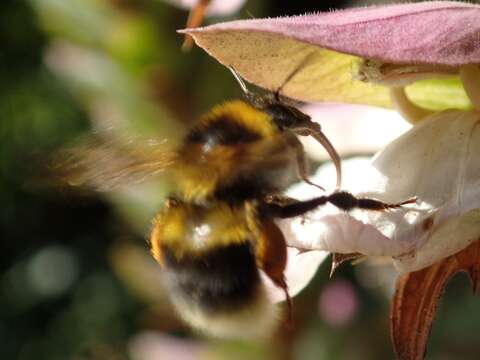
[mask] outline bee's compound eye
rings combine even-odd
[[[281,129],[291,128],[295,126],[297,122],[297,118],[296,118],[294,113],[290,109],[290,108],[281,104],[275,103],[277,104],[271,104],[264,108],[264,111],[268,113],[273,119],[276,125]]]

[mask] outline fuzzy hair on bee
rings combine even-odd
[[[280,310],[268,297],[260,276],[261,271],[277,286],[285,291],[289,312],[293,310],[284,275],[287,260],[286,240],[274,220],[299,216],[329,202],[346,211],[356,208],[379,211],[396,208],[414,202],[414,198],[397,204],[388,204],[372,199],[359,199],[347,192],[337,192],[327,196],[323,196],[304,201],[280,198],[273,199],[256,199],[234,204],[226,202],[217,202],[206,205],[187,203],[177,199],[169,199],[163,209],[155,218],[150,240],[152,255],[165,269],[165,278],[173,302],[181,317],[193,327],[213,336],[244,338],[270,336],[283,317]]]
[[[283,316],[278,306],[271,303],[260,275],[262,271],[278,287],[285,292],[289,314],[292,308],[284,273],[287,261],[287,243],[275,220],[300,216],[328,202],[345,211],[355,208],[378,211],[393,209],[412,202],[412,199],[396,204],[386,204],[373,199],[359,199],[347,192],[339,191],[341,184],[340,158],[318,124],[295,107],[284,103],[279,94],[283,85],[272,95],[259,96],[250,92],[236,72],[231,68],[245,94],[245,100],[229,101],[215,107],[195,123],[177,149],[167,148],[164,143],[149,142],[147,147],[141,151],[126,145],[120,155],[104,143],[94,148],[88,146],[78,147],[68,151],[60,168],[65,169],[64,178],[69,183],[108,190],[130,181],[143,180],[151,174],[169,174],[176,187],[154,220],[149,242],[153,256],[163,268],[167,287],[173,302],[179,313],[191,326],[213,336],[232,337],[252,337],[270,336]],[[282,195],[288,186],[297,179],[322,188],[308,179],[308,163],[298,136],[313,136],[324,146],[331,156],[337,170],[337,189],[334,193],[304,201],[286,198]],[[294,76],[296,69],[284,83]]]
[[[232,206],[223,201],[208,208],[170,199],[167,204],[155,219],[151,239],[152,253],[154,257],[165,269],[165,279],[175,306],[181,316],[194,327],[215,336],[240,337],[260,337],[271,334],[281,317],[278,308],[271,304],[261,281],[259,268],[266,268],[261,259],[270,258],[269,249],[264,248],[268,242],[266,230],[260,222],[255,210],[243,204]],[[281,271],[277,274],[270,272],[271,277],[280,276],[283,281],[283,270],[286,260],[286,253],[273,259]],[[279,249],[283,251],[286,247],[282,236]],[[252,322],[257,325],[252,329]]]

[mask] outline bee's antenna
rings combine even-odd
[[[249,90],[248,89],[243,79],[232,66],[229,65],[228,67],[232,73],[239,84],[246,97],[246,98],[250,99],[254,97],[254,94]]]
[[[275,100],[276,100],[280,102],[280,92],[282,91],[286,84],[290,82],[294,76],[298,74],[298,73],[306,64],[311,58],[313,56],[314,52],[315,51],[312,51],[306,56],[304,58],[290,74],[285,78],[283,82],[277,89],[274,93]]]

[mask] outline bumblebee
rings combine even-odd
[[[239,202],[281,192],[291,183],[295,175],[302,180],[323,190],[321,186],[312,183],[308,178],[308,164],[303,147],[296,135],[312,136],[324,146],[334,162],[337,172],[336,190],[341,187],[341,174],[340,157],[328,139],[322,132],[319,124],[312,121],[310,117],[294,107],[281,100],[279,94],[281,87],[271,96],[259,96],[248,91],[242,79],[231,69],[245,93],[246,101],[240,100],[231,101],[215,107],[194,126],[186,137],[173,167],[173,172],[180,198],[188,202],[200,203],[213,199],[231,202]]]
[[[398,207],[411,201],[394,204],[387,204],[371,199],[358,199],[346,192],[339,192],[305,201],[284,198],[282,194],[288,185],[297,177],[308,183],[320,187],[309,181],[307,164],[303,148],[296,135],[311,135],[324,145],[337,167],[337,191],[341,183],[340,158],[317,124],[311,121],[310,117],[280,99],[279,90],[272,96],[258,96],[250,93],[236,73],[232,70],[246,95],[246,101],[240,100],[231,101],[215,107],[190,130],[179,149],[170,152],[162,150],[147,152],[131,151],[118,157],[131,159],[112,163],[113,154],[105,147],[71,152],[65,167],[73,169],[69,177],[75,184],[90,183],[117,185],[134,178],[142,179],[161,170],[170,170],[177,188],[154,219],[150,239],[151,251],[155,259],[163,266],[166,280],[172,299],[181,316],[194,327],[213,335],[231,337],[260,336],[271,333],[281,316],[269,300],[260,277],[261,270],[279,287],[284,290],[291,310],[291,302],[284,276],[287,259],[287,247],[285,237],[275,223],[276,219],[300,216],[328,202],[346,211],[355,208],[382,210]]]
[[[284,290],[290,312],[292,306],[284,276],[287,259],[287,247],[285,238],[275,223],[276,219],[300,216],[328,202],[346,211],[356,208],[379,210],[398,207],[411,201],[398,204],[387,204],[371,199],[358,199],[346,192],[336,192],[329,196],[322,196],[305,202],[283,197],[282,193],[296,176],[310,184],[303,148],[295,135],[313,135],[325,146],[337,165],[337,187],[340,186],[341,177],[339,157],[331,144],[307,115],[281,101],[278,96],[260,97],[249,92],[239,77],[237,77],[249,101],[232,101],[216,107],[199,121],[187,135],[173,167],[178,192],[166,204],[155,219],[150,241],[153,256],[164,268],[171,295],[182,317],[194,327],[215,336],[240,337],[257,337],[270,334],[280,318],[278,310],[269,300],[260,277],[260,271],[266,274],[274,284]]]
[[[329,202],[346,211],[356,208],[372,210],[386,210],[413,202],[409,200],[398,204],[387,204],[371,199],[358,199],[346,192],[336,192],[329,196],[323,196],[306,201],[289,200],[284,202],[258,199],[235,203],[216,201],[205,206],[170,198],[155,219],[150,241],[153,256],[163,266],[172,299],[181,316],[195,328],[214,336],[229,337],[260,337],[271,334],[281,317],[279,310],[269,300],[259,272],[264,272],[274,284],[285,291],[290,317],[292,306],[284,276],[287,259],[287,248],[286,241],[281,231],[275,223],[276,219],[299,216]]]

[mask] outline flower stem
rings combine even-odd
[[[466,92],[470,100],[476,109],[480,112],[480,68],[478,65],[471,64],[465,65],[460,68],[460,77]]]
[[[420,107],[411,102],[407,96],[404,87],[390,87],[390,95],[393,106],[406,120],[412,124],[416,124],[429,115],[434,113],[426,109]]]

